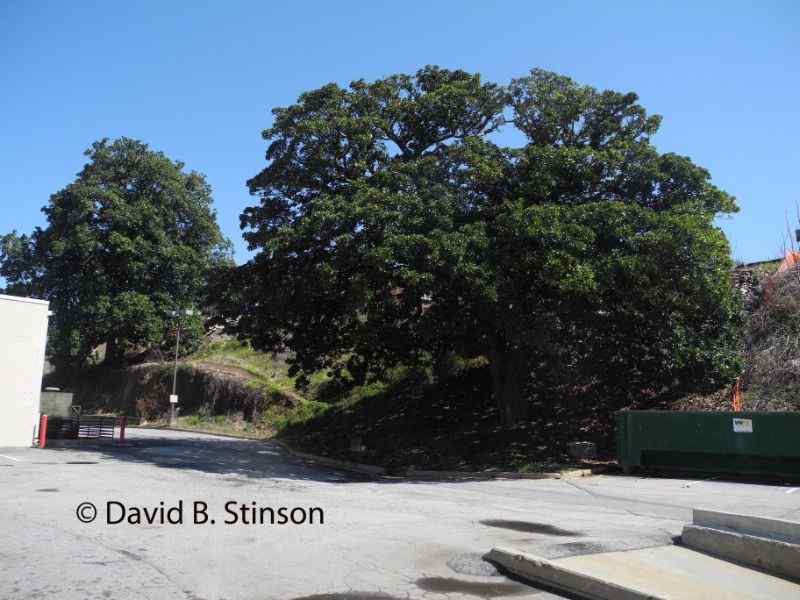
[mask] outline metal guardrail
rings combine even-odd
[[[115,426],[117,421],[117,417],[95,416],[88,416],[82,415],[77,417],[78,423],[78,438],[109,438],[113,439]]]
[[[90,415],[77,415],[69,418],[57,417],[48,417],[47,434],[47,439],[98,439],[102,438],[113,439],[118,417],[112,416]]]

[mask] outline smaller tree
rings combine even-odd
[[[29,235],[5,234],[0,245],[0,273],[8,282],[7,292],[49,299],[54,314],[51,333],[52,350],[57,363],[84,364],[96,347],[106,343],[106,361],[119,364],[129,350],[145,349],[162,344],[170,327],[171,312],[196,305],[202,299],[209,271],[232,262],[230,244],[221,234],[212,206],[211,189],[202,173],[183,171],[183,163],[173,161],[139,141],[123,138],[113,141],[103,139],[86,151],[89,161],[73,182],[53,195],[43,210],[48,224]]]

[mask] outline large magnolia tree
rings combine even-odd
[[[262,134],[269,143],[266,167],[247,183],[259,202],[241,215],[245,238],[256,255],[244,269],[241,330],[261,348],[290,348],[296,371],[305,374],[324,368],[360,379],[395,365],[434,361],[452,352],[489,359],[500,416],[506,425],[526,418],[529,388],[541,377],[566,382],[612,382],[619,388],[656,396],[673,390],[712,386],[728,379],[738,368],[733,342],[738,308],[729,284],[729,248],[724,234],[714,226],[715,215],[736,211],[734,199],[710,183],[709,173],[684,156],[658,153],[650,141],[661,120],[642,109],[635,94],[597,90],[540,69],[505,86],[483,82],[478,74],[427,67],[412,75],[396,75],[373,82],[355,81],[346,90],[334,83],[303,94],[294,105],[274,110],[274,124]],[[497,131],[515,128],[525,141],[516,147],[499,146]]]
[[[47,220],[45,227],[36,229],[31,235],[8,234],[0,238],[0,273],[7,281],[7,292],[49,299],[54,314],[50,331],[51,352],[58,363],[84,364],[95,348],[106,343],[106,361],[119,364],[127,350],[153,347],[165,341],[175,324],[171,313],[178,311],[186,322],[184,310],[202,300],[208,272],[222,264],[231,264],[230,244],[223,238],[215,218],[210,187],[201,173],[183,171],[183,165],[135,140],[123,138],[96,142],[86,153],[89,161],[74,181],[53,195],[43,210]],[[191,332],[201,326],[197,315],[181,326]]]

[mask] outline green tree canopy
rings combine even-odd
[[[50,301],[54,315],[51,325],[51,349],[58,361],[82,364],[97,346],[107,343],[106,359],[118,363],[128,349],[153,347],[164,341],[172,324],[171,312],[195,304],[203,292],[207,273],[217,265],[231,263],[229,242],[223,238],[215,219],[210,187],[201,173],[183,171],[184,164],[173,161],[139,141],[123,138],[114,141],[100,140],[85,153],[90,159],[73,183],[52,195],[43,210],[48,224],[29,235],[7,234],[0,241],[0,274],[8,280],[7,293],[41,297]]]
[[[483,82],[478,74],[427,67],[412,75],[397,75],[370,83],[358,80],[345,89],[334,84],[303,94],[295,105],[274,110],[274,124],[262,134],[268,142],[267,166],[247,183],[260,202],[241,214],[245,238],[256,255],[244,269],[245,305],[239,328],[262,348],[291,348],[297,372],[345,369],[356,379],[400,363],[436,360],[450,352],[490,358],[496,400],[504,423],[525,419],[527,390],[539,380],[604,383],[632,391],[632,398],[720,383],[738,369],[733,345],[737,306],[729,284],[729,249],[723,233],[712,223],[716,215],[737,210],[734,199],[711,184],[709,173],[684,156],[659,153],[650,142],[661,118],[647,115],[635,94],[596,90],[542,69],[504,86]],[[501,127],[516,129],[525,141],[518,147],[499,146],[493,133]]]

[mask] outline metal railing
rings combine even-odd
[[[112,416],[90,415],[77,415],[72,417],[49,417],[46,435],[47,439],[97,439],[102,438],[113,439],[118,417]]]

